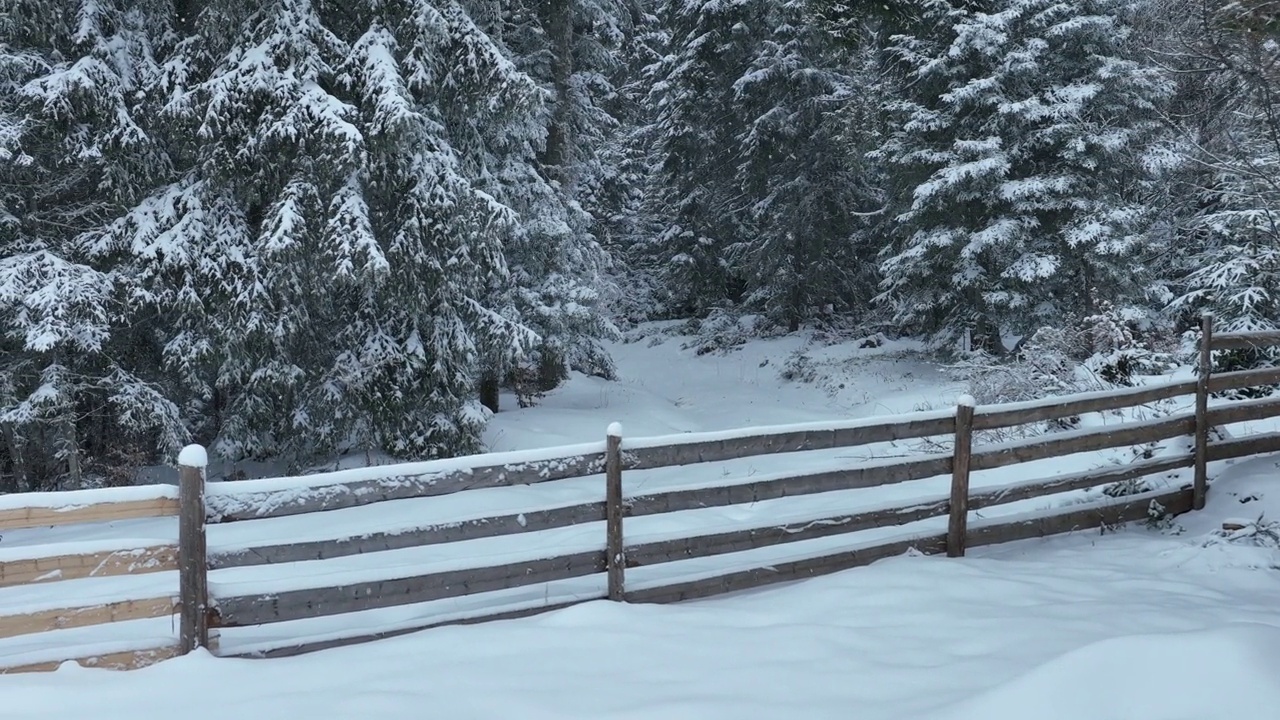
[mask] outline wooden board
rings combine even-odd
[[[1016,409],[1003,409],[1000,405],[977,409],[974,421],[974,430],[986,430],[1075,416],[1087,413],[1122,409],[1192,394],[1196,391],[1196,381],[1184,381],[1163,385],[1126,389],[1082,399],[1050,398],[1028,403],[1019,403]]]
[[[631,517],[693,509],[753,503],[766,500],[850,489],[876,487],[950,474],[952,459],[950,455],[926,457],[882,465],[857,467],[778,479],[637,496],[628,501]]]
[[[439,621],[425,621],[420,625],[395,630],[343,638],[306,643],[264,651],[231,655],[226,657],[252,659],[267,659],[295,656],[318,651],[387,639],[424,631],[428,629],[448,626],[476,624],[486,622],[516,619],[554,611],[603,598],[603,594],[598,598],[589,598],[524,609],[500,612],[482,616]]]
[[[709,578],[628,592],[626,598],[628,602],[643,603],[669,603],[695,599],[762,587],[772,584],[809,578],[867,565],[878,560],[903,554],[912,548],[931,554],[945,552],[945,534],[932,537],[892,542],[881,545],[796,561],[779,563]]]
[[[1104,507],[1086,507],[1072,511],[1067,507],[1063,513],[1033,520],[1024,520],[970,529],[968,540],[969,547],[1003,543],[1107,526],[1148,519],[1152,498]],[[1170,514],[1180,514],[1190,511],[1193,503],[1193,489],[1188,487],[1153,498]]]
[[[1191,467],[1194,463],[1194,455],[1189,453],[1181,456],[1140,461],[1124,465],[1065,475],[1032,483],[1018,483],[996,488],[984,488],[970,495],[969,504],[970,511],[1055,494],[1072,491],[1159,474],[1178,469]]]
[[[1195,417],[1191,415],[1182,415],[1155,422],[1132,423],[1086,430],[1066,432],[1012,443],[993,449],[980,449],[973,454],[970,466],[973,471],[993,469],[1026,462],[1060,457],[1076,453],[1136,445],[1191,434],[1195,431]]]
[[[834,516],[817,520],[784,524],[628,546],[626,552],[629,566],[642,566],[742,551],[773,545],[783,544],[876,528],[903,524],[946,515],[949,503],[945,498],[937,501],[913,506],[878,510],[859,514]]]
[[[329,540],[288,543],[224,552],[213,552],[209,560],[211,569],[217,569],[335,558],[391,550],[539,531],[605,520],[604,502],[594,503],[428,526],[397,532],[375,533],[364,536]]]
[[[219,627],[237,627],[331,615],[418,603],[567,579],[606,572],[605,551],[596,551],[538,560],[348,585],[216,599]]]
[[[107,503],[62,509],[39,507],[17,508],[0,511],[0,531],[25,528],[106,522],[153,517],[176,516],[178,512],[178,500],[171,498],[158,498],[146,500]]]
[[[67,660],[6,667],[0,665],[0,674],[13,674],[31,672],[50,672],[58,670],[63,662],[74,661],[82,667],[120,671],[137,669],[151,665],[177,656],[177,645],[145,650],[131,651],[77,658],[71,658]]]
[[[1247,332],[1225,333],[1214,335],[1210,347],[1214,350],[1225,350],[1259,348],[1265,348],[1280,344],[1280,331],[1257,331],[1255,332]]]
[[[1207,448],[1207,458],[1209,462],[1265,454],[1280,452],[1280,433],[1267,433],[1243,438],[1219,441],[1210,443]]]
[[[174,598],[166,597],[140,600],[131,600],[83,607],[55,609],[20,615],[0,615],[0,639],[27,634],[131,620],[162,617],[174,614],[176,603]]]
[[[1280,384],[1280,367],[1219,373],[1211,375],[1209,381],[1209,391],[1215,393],[1228,390]]]
[[[1261,398],[1208,409],[1208,426],[1215,426],[1274,418],[1280,415],[1280,398]]]
[[[859,427],[785,432],[719,440],[678,444],[658,447],[631,449],[624,447],[624,468],[637,470],[720,461],[763,455],[850,447],[875,443],[953,434],[954,430],[954,417],[906,419]]]
[[[386,501],[445,495],[465,490],[522,485],[601,474],[604,467],[604,452],[570,457],[513,464],[477,467],[470,470],[390,477],[340,484],[319,486],[307,490],[293,489],[270,492],[224,494],[225,485],[205,497],[211,523],[278,517],[363,506]]]
[[[130,574],[138,574],[177,570],[177,546],[163,545],[131,550],[107,551],[97,553],[53,556],[41,558],[0,562],[0,587],[41,582]]]

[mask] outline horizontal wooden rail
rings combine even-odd
[[[1191,511],[1193,498],[1191,488],[1184,488],[1154,497],[1145,496],[1131,501],[1099,506],[1084,506],[1077,510],[1064,509],[1060,513],[1029,519],[1021,519],[983,526],[971,527],[967,545],[975,547],[1023,540],[1147,519],[1150,515],[1151,501],[1158,502],[1169,514],[1179,514]]]
[[[1082,396],[1070,396],[1051,398],[1008,406],[1001,405],[981,407],[975,412],[974,430],[987,430],[1076,416],[1083,414],[1123,409],[1160,401],[1195,394],[1196,382],[1192,380],[1154,386],[1086,394]]]
[[[873,510],[862,513],[840,515],[814,520],[793,522],[628,546],[626,552],[629,565],[640,566],[711,556],[844,534],[870,529],[904,524],[947,515],[948,498],[912,506]]]
[[[604,502],[577,505],[431,525],[394,532],[381,532],[349,537],[272,545],[210,552],[209,568],[219,569],[337,558],[376,552],[518,534],[566,527],[587,522],[605,521]]]
[[[419,603],[580,577],[605,572],[605,551],[601,550],[543,559],[477,568],[441,572],[412,577],[381,580],[364,583],[215,599],[220,627],[247,626]]]
[[[1194,454],[1187,454],[1177,456],[1140,461],[1111,468],[1098,469],[1032,481],[1025,481],[1001,486],[978,488],[970,497],[969,506],[972,511],[1062,493],[1086,489],[1164,473],[1190,467],[1194,464]]]
[[[1215,334],[1211,336],[1210,346],[1211,350],[1223,350],[1264,348],[1280,344],[1280,331],[1252,331],[1243,332]]]
[[[864,466],[800,475],[774,477],[751,482],[675,491],[637,496],[627,500],[631,516],[641,516],[686,510],[742,504],[842,490],[878,487],[943,475],[950,472],[951,460],[950,456],[936,456],[913,460],[903,460],[889,464]]]
[[[592,475],[603,472],[604,454],[600,452],[569,457],[512,464],[492,465],[465,469],[386,477],[346,483],[256,492],[237,492],[234,485],[211,485],[206,500],[210,523],[280,517],[357,507],[387,501],[446,495],[467,490],[524,485]]]
[[[1280,384],[1280,367],[1276,367],[1211,374],[1208,383],[1209,392],[1216,393],[1230,390],[1269,385]]]
[[[971,469],[975,471],[992,469],[1023,463],[1060,457],[1077,453],[1131,446],[1190,434],[1194,433],[1195,421],[1194,415],[1183,415],[1150,422],[1131,423],[1060,433],[1044,438],[1032,438],[974,452],[971,459]]]
[[[1210,462],[1237,458],[1255,455],[1280,452],[1280,433],[1267,433],[1236,439],[1225,440],[1209,443],[1207,450],[1207,458]]]
[[[1253,400],[1243,401],[1224,406],[1208,409],[1208,425],[1217,426],[1235,423],[1262,420],[1273,418],[1280,414],[1280,398],[1263,398]]]
[[[106,522],[177,515],[178,507],[176,499],[168,498],[156,498],[143,500],[104,503],[67,508],[25,507],[0,510],[0,531],[37,527]]]
[[[72,661],[84,667],[111,670],[130,670],[142,668],[177,656],[178,652],[177,645],[144,650],[124,651],[56,661],[51,661],[15,666],[0,666],[0,674],[12,674],[32,672],[50,672],[58,670],[64,662]]]
[[[83,578],[172,571],[177,569],[177,547],[172,545],[163,545],[130,550],[107,551],[92,553],[62,555],[6,561],[0,561],[0,587],[5,587],[32,583]]]
[[[873,424],[862,424],[841,428],[772,432],[749,436],[703,441],[679,442],[658,446],[633,446],[624,443],[624,469],[636,470],[714,462],[773,454],[844,448],[899,440],[923,438],[954,433],[955,417],[948,415],[939,417],[891,419]]]
[[[899,555],[912,549],[931,554],[942,553],[945,549],[945,533],[934,536],[901,540],[794,561],[773,563],[764,566],[686,582],[631,591],[626,594],[627,601],[638,603],[671,603],[761,587],[782,582],[798,580],[868,565],[879,560]]]
[[[17,615],[0,615],[0,639],[28,634],[132,620],[162,617],[175,613],[175,600],[170,597],[128,600],[75,608],[62,608]]]

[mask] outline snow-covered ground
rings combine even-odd
[[[1226,518],[1251,519],[1280,512],[1280,461],[1262,458],[1239,463],[1222,474],[1206,511],[1181,517],[1179,534],[1133,526],[1105,535],[1091,532],[982,549],[963,560],[909,556],[782,587],[673,606],[633,606],[595,602],[527,619],[437,629],[384,641],[280,660],[227,660],[198,655],[123,674],[66,667],[57,673],[0,677],[5,720],[89,717],[98,720],[306,717],[310,720],[435,716],[465,719],[713,720],[855,718],[866,720],[1233,720],[1275,717],[1280,700],[1280,555],[1273,545],[1224,540],[1216,530]]]

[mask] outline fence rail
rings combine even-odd
[[[438,617],[426,613],[389,629],[314,638],[253,651],[254,656],[275,656],[381,638],[440,624],[519,616],[593,599],[670,603],[857,567],[910,550],[961,556],[968,548],[1144,519],[1156,505],[1175,515],[1204,505],[1208,462],[1280,451],[1280,433],[1212,440],[1209,427],[1280,417],[1280,399],[1266,398],[1209,407],[1208,394],[1280,382],[1280,368],[1212,374],[1211,352],[1280,341],[1280,333],[1215,334],[1206,318],[1199,376],[1195,380],[989,407],[962,401],[957,410],[888,418],[627,440],[615,424],[600,443],[315,475],[206,485],[198,462],[183,465],[180,488],[138,488],[34,498],[0,497],[0,530],[177,516],[177,542],[136,542],[130,547],[79,544],[0,552],[0,671],[4,671],[3,640],[58,629],[88,628],[106,623],[179,617],[169,644],[100,652],[112,667],[135,665],[210,645],[220,632],[514,592],[520,600]],[[569,494],[529,488],[544,499],[529,507],[368,529],[368,523],[344,530],[340,519],[369,505],[443,496],[588,478]],[[626,478],[643,473],[779,456],[894,443],[925,439],[933,451],[871,460],[826,459],[809,467],[655,488]],[[4,593],[145,573],[164,580],[128,597],[4,614]],[[978,518],[975,512],[1065,493],[1187,470],[1194,476],[1176,487],[1025,515]],[[989,431],[1133,409],[1193,395],[1197,411],[989,443]],[[1000,483],[973,481],[976,474],[1070,455],[1131,447],[1142,451],[1135,461],[1089,471]],[[781,516],[676,526],[660,533],[643,532],[647,522],[667,522],[721,508],[727,510],[840,492],[840,506],[804,502]],[[578,531],[589,530],[542,552],[517,538]],[[849,492],[894,487],[900,499],[867,501],[849,509]],[[530,602],[525,589],[586,582],[573,593]],[[221,528],[260,528],[236,542],[208,544],[207,532]],[[292,540],[303,515],[332,530]],[[497,543],[510,552],[467,555],[476,543]],[[54,661],[38,659],[16,667],[39,670]],[[892,530],[869,540],[852,533]],[[282,581],[275,568],[288,569],[293,577]]]

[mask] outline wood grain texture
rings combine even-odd
[[[124,601],[80,607],[55,609],[25,614],[11,615],[0,615],[0,639],[28,634],[132,620],[164,617],[174,614],[176,603],[173,597],[156,598]]]
[[[76,658],[71,658],[61,661],[47,662],[15,666],[0,666],[0,674],[13,674],[33,672],[50,672],[58,670],[63,662],[74,661],[82,667],[121,671],[139,669],[177,656],[178,650],[176,645],[144,650],[128,651]]]
[[[1218,441],[1208,444],[1207,449],[1207,460],[1211,462],[1263,454],[1280,452],[1280,433],[1267,433],[1243,438]]]
[[[993,406],[981,408],[975,413],[974,430],[986,430],[1076,416],[1087,413],[1122,409],[1192,394],[1196,391],[1196,381],[1184,381],[1163,385],[1119,390],[1098,396],[1075,400],[1051,398],[1024,404],[1012,409]]]
[[[197,648],[209,647],[209,602],[205,494],[205,468],[184,466],[180,470],[179,565],[180,640],[179,651],[183,655]]]
[[[768,500],[841,490],[876,487],[950,474],[952,458],[948,456],[932,456],[881,465],[857,467],[784,478],[636,496],[629,500],[630,516],[641,516],[694,509],[753,503]]]
[[[335,558],[384,551],[540,531],[605,520],[605,502],[586,504],[433,525],[393,532],[374,533],[364,536],[281,544],[228,551],[213,550],[209,559],[210,569],[218,569]]]
[[[236,627],[316,617],[411,604],[580,577],[606,571],[605,550],[523,562],[338,586],[290,591],[269,594],[218,598],[216,604],[221,627]]]
[[[623,601],[626,561],[623,532],[623,521],[624,513],[622,479],[621,437],[612,434],[607,437],[606,462],[606,550],[608,581],[608,598],[613,601]]]
[[[173,516],[178,514],[178,500],[170,498],[158,498],[145,500],[96,504],[65,509],[35,507],[0,510],[0,531],[39,527],[46,527],[106,522],[155,517]]]
[[[836,515],[825,518],[730,531],[722,533],[638,544],[627,548],[627,556],[631,567],[650,565],[688,559],[705,557],[856,532],[869,529],[898,525],[946,515],[949,502],[943,497],[936,501],[889,509],[882,509],[855,514]]]
[[[562,609],[586,602],[590,602],[601,598],[584,598],[584,599],[529,608],[499,612],[482,616],[436,621],[425,621],[420,625],[395,630],[335,639],[305,643],[263,651],[229,655],[228,657],[252,659],[267,659],[296,656],[313,652],[403,636],[434,628],[522,618]]]
[[[130,550],[108,551],[96,553],[63,555],[40,558],[0,562],[0,587],[43,582],[168,571],[177,570],[177,547],[173,545],[162,545]]]
[[[637,603],[669,603],[695,599],[762,587],[777,583],[804,579],[867,565],[878,560],[902,554],[913,548],[922,552],[933,554],[944,552],[946,541],[944,533],[933,537],[892,542],[881,545],[836,553],[826,556],[773,564],[768,566],[733,572],[715,577],[628,592],[626,601]]]
[[[954,430],[954,417],[922,419],[906,419],[859,427],[785,432],[702,442],[695,442],[648,448],[625,449],[625,469],[647,469],[721,461],[762,455],[841,448],[884,442],[952,434]]]
[[[1212,371],[1212,349],[1214,345],[1213,316],[1207,313],[1201,317],[1201,334],[1196,384],[1194,439],[1195,462],[1193,474],[1193,508],[1199,510],[1205,507],[1207,488],[1207,447],[1211,423],[1208,411],[1209,387]]]
[[[1066,492],[1084,489],[1168,472],[1194,466],[1194,455],[1189,453],[1181,456],[1140,461],[1111,468],[1105,468],[1064,475],[1032,483],[1018,483],[995,488],[984,488],[972,494],[969,500],[970,511]]]
[[[1125,523],[1148,519],[1152,501],[1163,506],[1168,513],[1176,515],[1190,511],[1194,500],[1192,488],[1185,488],[1152,498],[1104,507],[1087,507],[1072,511],[1068,509],[1060,514],[1029,520],[1022,520],[970,529],[969,546],[973,547],[1010,542]]]
[[[993,469],[1028,462],[1064,456],[1076,453],[1136,445],[1195,433],[1195,416],[1182,415],[1155,422],[1133,423],[1079,431],[1073,431],[1011,443],[992,449],[980,449],[972,455],[971,467],[973,471]]]
[[[1280,415],[1280,398],[1262,398],[1253,400],[1244,401],[1225,406],[1218,407],[1208,410],[1208,427],[1274,418]]]
[[[1209,392],[1214,393],[1237,389],[1280,384],[1280,367],[1276,367],[1211,374],[1209,382]]]
[[[466,490],[531,484],[600,474],[604,468],[604,452],[570,457],[472,468],[468,471],[452,471],[389,477],[349,483],[319,486],[305,490],[293,489],[270,492],[220,493],[211,495],[206,499],[210,521],[216,523],[252,519],[279,517],[364,506],[387,501],[446,495]]]
[[[970,466],[975,408],[971,405],[961,404],[957,409],[956,431],[953,454],[952,481],[949,502],[949,516],[947,540],[947,555],[952,558],[964,556],[966,531],[969,509],[970,479]]]
[[[1280,344],[1280,331],[1256,331],[1254,332],[1246,332],[1224,333],[1214,336],[1209,346],[1213,350],[1228,350],[1257,348],[1261,349]]]

